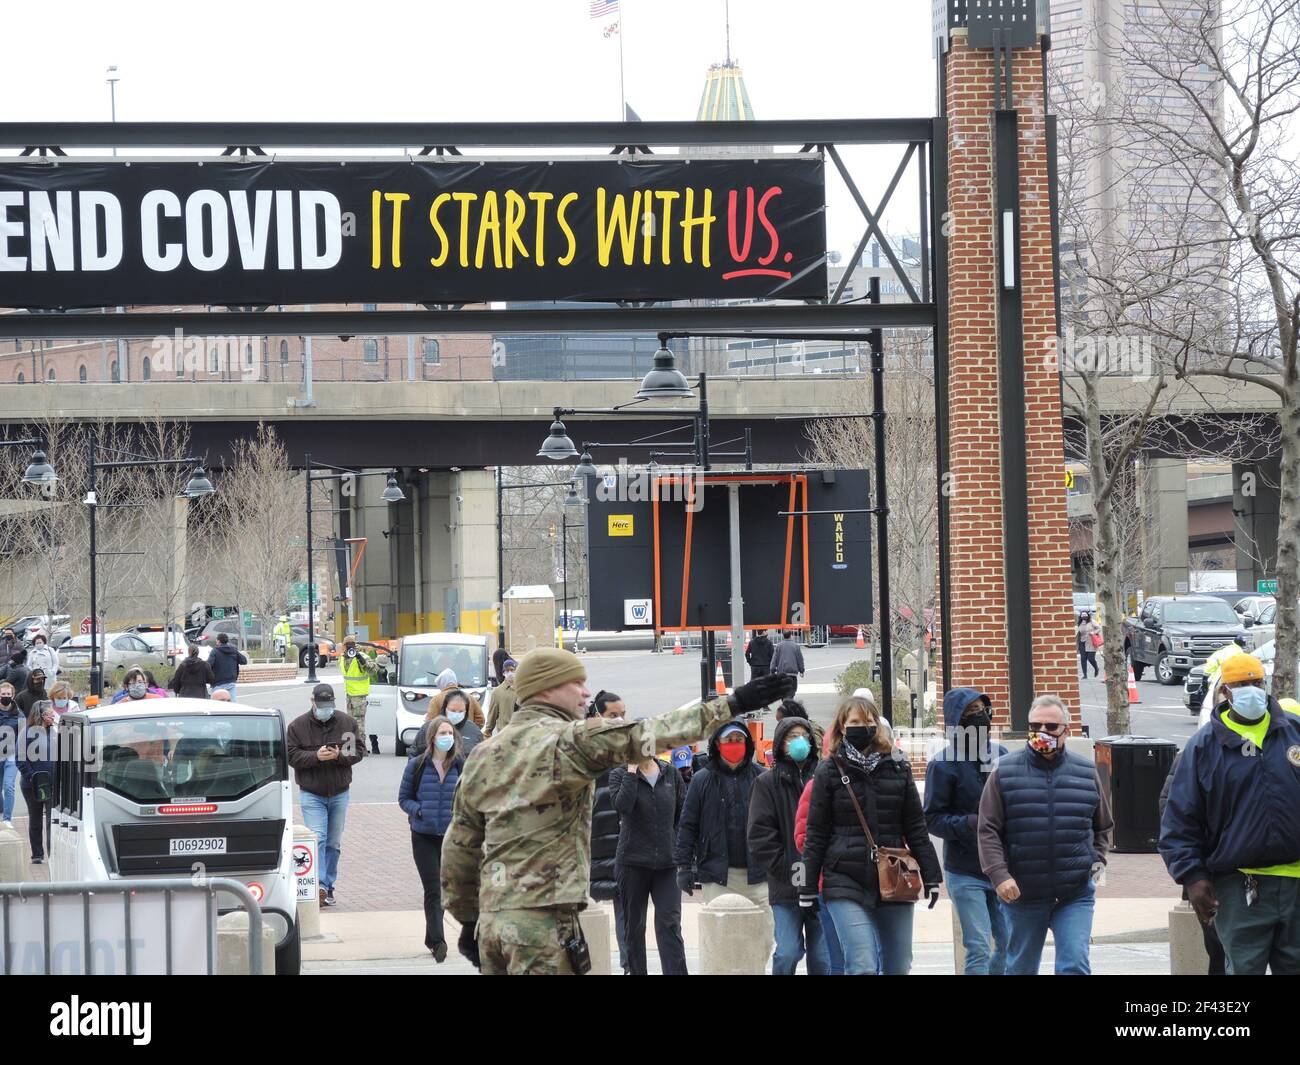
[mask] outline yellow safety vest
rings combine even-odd
[[[345,691],[347,696],[363,696],[368,695],[370,688],[370,676],[363,668],[361,664],[361,656],[359,652],[355,659],[350,658],[345,654],[342,659],[342,665],[341,670],[345,680]]]

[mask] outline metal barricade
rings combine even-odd
[[[0,884],[0,974],[15,975],[14,902],[41,898],[42,954],[41,974],[52,975],[51,963],[56,946],[52,941],[56,931],[53,898],[80,895],[82,899],[79,927],[84,975],[104,975],[95,971],[93,915],[107,912],[107,908],[92,905],[96,897],[120,895],[123,901],[116,928],[122,931],[121,941],[125,954],[125,975],[136,975],[140,948],[133,934],[132,900],[139,896],[162,896],[163,947],[165,975],[173,975],[173,943],[176,930],[173,919],[173,902],[176,895],[205,895],[203,912],[207,975],[217,973],[217,892],[232,894],[249,917],[249,973],[262,973],[262,915],[259,903],[244,883],[221,877],[197,879],[179,878],[129,879],[100,882],[67,882]],[[67,914],[59,914],[59,923],[67,925]]]

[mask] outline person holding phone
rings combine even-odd
[[[320,868],[319,889],[321,906],[335,905],[334,892],[352,779],[352,766],[361,761],[366,752],[365,738],[360,735],[354,719],[336,709],[334,691],[330,685],[322,683],[313,688],[308,711],[291,722],[286,732],[288,758],[300,790],[300,804],[305,824],[317,837]]]

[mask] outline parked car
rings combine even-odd
[[[16,619],[7,626],[13,630],[16,637],[25,645],[30,647],[32,638],[31,633],[38,628],[46,633],[48,637],[53,629],[68,625],[70,621],[69,615],[30,615]]]
[[[202,649],[215,647],[219,633],[225,633],[231,642],[242,650],[248,650],[240,643],[240,628],[238,618],[224,618],[210,621],[193,641]],[[308,665],[308,629],[306,624],[291,623],[293,644],[297,649],[299,666]],[[316,642],[319,656],[318,664],[326,663],[337,656],[337,649],[332,641],[316,632]],[[254,647],[260,646],[261,628],[260,619],[255,618],[244,628],[248,639]],[[268,639],[267,650],[273,652],[273,643]]]
[[[1222,599],[1232,605],[1235,609],[1238,603],[1245,599],[1255,597],[1258,593],[1246,591],[1225,590],[1221,591],[1213,591],[1199,592],[1194,594]]]
[[[153,649],[137,634],[121,632],[99,635],[99,642],[101,667],[105,677],[123,673],[129,668],[136,666],[148,669],[168,664],[161,649]],[[59,652],[61,670],[87,669],[90,665],[91,635],[77,635],[63,646]]]
[[[1252,645],[1258,647],[1274,639],[1276,631],[1276,620],[1277,606],[1276,599],[1271,596],[1256,596],[1242,600],[1237,609],[1250,633]]]
[[[175,665],[177,660],[184,657],[188,652],[189,641],[182,632],[172,627],[165,635],[161,626],[138,625],[127,631],[137,636],[153,649],[163,653],[170,664]],[[200,645],[199,654],[201,659],[206,660],[212,648]]]
[[[1207,595],[1159,596],[1148,598],[1137,616],[1125,620],[1123,628],[1125,653],[1132,666],[1135,678],[1140,680],[1148,667],[1153,667],[1157,679],[1164,684],[1172,684],[1185,677],[1196,666],[1204,663],[1213,652],[1248,631],[1242,620],[1224,599]]]

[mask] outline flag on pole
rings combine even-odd
[[[590,0],[590,16],[593,20],[606,17],[618,11],[619,7],[619,0]]]

